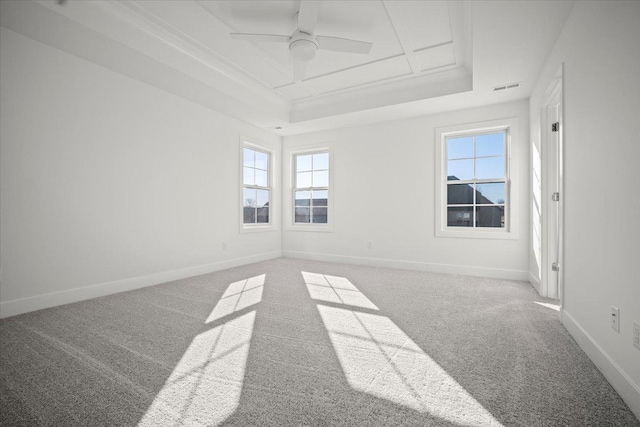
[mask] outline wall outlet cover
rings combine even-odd
[[[620,315],[619,310],[616,306],[611,306],[611,320],[610,318],[612,330],[613,329],[619,333],[619,319]]]

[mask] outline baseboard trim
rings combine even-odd
[[[540,296],[541,294],[541,283],[530,271],[528,274],[528,281],[537,292]]]
[[[570,313],[565,310],[563,312],[562,321],[564,326],[581,348],[600,371],[633,412],[640,421],[640,388],[616,363],[580,325]]]
[[[4,318],[38,310],[62,305],[113,294],[195,276],[244,265],[281,257],[281,251],[270,252],[184,268],[98,284],[13,300],[0,303],[0,318]]]
[[[296,251],[282,251],[283,257],[352,264],[373,266],[411,270],[426,271],[440,273],[468,275],[471,276],[496,278],[526,281],[528,277],[528,271],[479,267],[471,266],[428,263],[423,262],[399,260],[326,254]]]

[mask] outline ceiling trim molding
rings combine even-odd
[[[418,59],[413,55],[414,47],[410,36],[402,20],[402,16],[397,3],[395,1],[383,0],[383,5],[388,16],[393,26],[399,42],[407,58],[408,62],[413,74],[418,75],[421,71]]]
[[[322,74],[313,76],[305,79],[302,81],[310,81],[337,74],[342,72],[351,70],[386,61],[395,59],[404,56],[403,54],[398,54],[390,56],[363,63],[349,67]]]
[[[359,111],[405,103],[464,92],[472,91],[472,73],[466,69],[454,66],[450,69],[436,73],[423,75],[407,79],[401,79],[381,85],[379,84],[372,87],[365,87],[340,93],[292,103],[290,122],[295,123]]]

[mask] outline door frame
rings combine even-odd
[[[559,70],[549,84],[545,93],[545,98],[540,110],[541,161],[542,195],[541,241],[542,251],[541,281],[540,292],[541,296],[557,298],[560,302],[560,313],[562,314],[564,295],[564,285],[563,280],[565,267],[564,262],[564,201],[566,196],[564,192],[564,160],[563,65],[561,65]],[[558,103],[558,116],[557,120],[560,124],[557,134],[557,146],[554,146],[551,130],[552,122],[548,118],[548,109]],[[560,268],[557,274],[557,288],[550,283],[553,278],[552,263],[558,261]],[[552,217],[557,215],[557,240],[553,236],[550,227]],[[552,194],[556,191],[560,194],[559,201],[552,201]],[[556,149],[557,165],[554,165],[552,154]],[[557,259],[553,259],[552,254],[557,251]],[[557,204],[557,214],[555,209]],[[557,244],[557,249],[553,247]]]

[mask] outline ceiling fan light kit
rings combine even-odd
[[[308,61],[316,57],[318,48],[318,44],[313,36],[304,33],[300,31],[296,31],[292,37],[289,46],[289,50],[293,59],[295,60]]]

